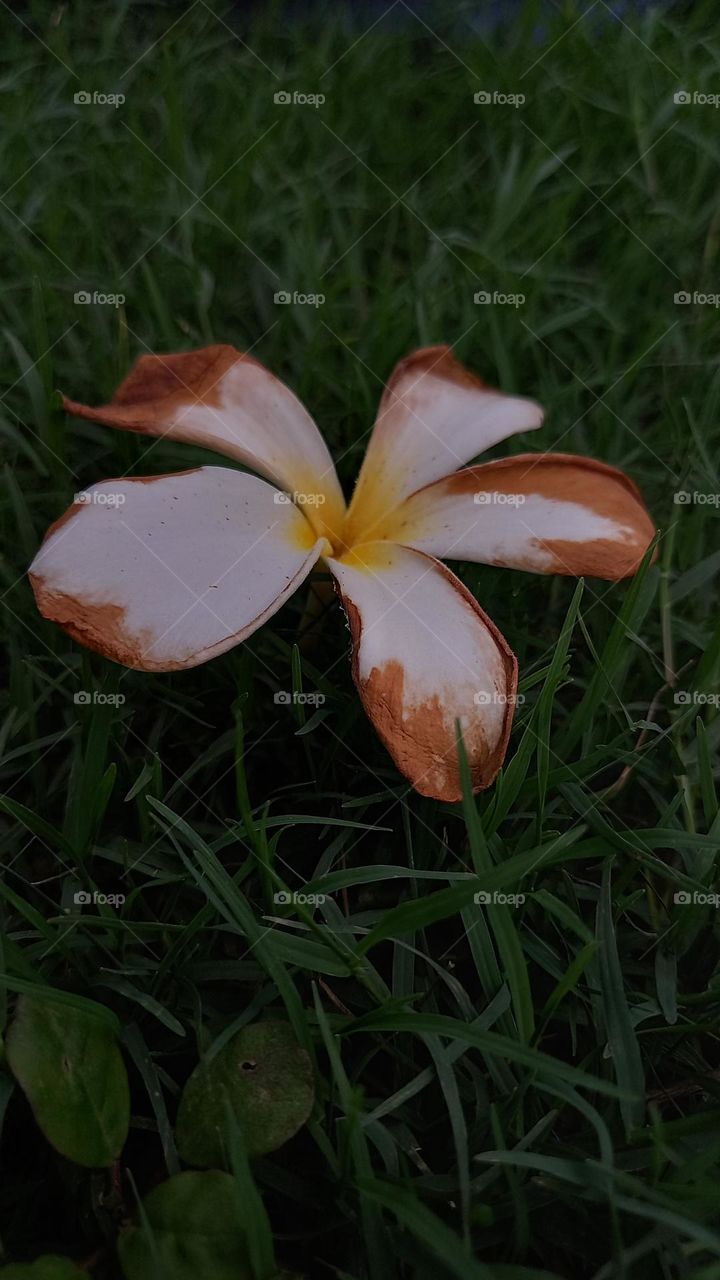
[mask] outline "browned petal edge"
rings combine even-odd
[[[110,660],[131,669],[155,673],[165,673],[189,669],[220,655],[244,639],[246,635],[261,625],[274,611],[270,608],[251,624],[237,633],[223,638],[215,644],[180,660],[165,659],[157,661],[147,657],[155,641],[150,633],[129,635],[124,631],[125,608],[111,603],[97,604],[55,591],[47,586],[42,574],[28,573],[39,611],[45,618],[59,626],[75,641]]]
[[[219,404],[219,384],[224,374],[238,361],[245,361],[264,370],[270,378],[275,378],[259,361],[228,344],[215,344],[208,347],[188,352],[164,355],[150,354],[141,356],[116,391],[110,404],[98,407],[84,405],[63,395],[63,405],[66,411],[78,417],[139,432],[150,432],[156,427],[167,423],[168,414],[181,407],[193,398],[213,407]]]
[[[39,612],[50,621],[60,626],[71,638],[106,658],[126,667],[158,671],[182,668],[183,663],[153,665],[143,658],[143,644],[138,637],[127,637],[123,632],[125,612],[123,607],[113,604],[93,604],[53,590],[46,585],[43,575],[30,572],[29,577]]]
[[[96,604],[55,590],[47,585],[43,574],[29,571],[28,575],[39,612],[48,620],[60,626],[74,640],[105,657],[128,668],[158,673],[184,670],[208,661],[241,642],[276,612],[278,598],[283,603],[308,574],[309,568],[318,558],[322,542],[318,540],[296,573],[290,577],[273,602],[245,627],[197,653],[178,661],[167,660],[156,661],[146,656],[154,644],[151,634],[127,635],[124,629],[125,608],[111,603]],[[165,473],[148,477],[125,477],[122,482],[146,484],[164,478],[190,475],[204,468],[191,468],[182,472]],[[74,516],[85,510],[84,504],[73,504],[46,532],[43,543]]]
[[[451,347],[445,343],[423,348],[410,353],[396,364],[385,386],[378,410],[378,419],[383,417],[397,397],[397,385],[407,375],[431,374],[467,388],[486,392],[495,390],[470,371],[454,357]]]
[[[454,743],[452,759],[448,762],[443,786],[423,785],[423,779],[430,771],[428,760],[431,755],[403,726],[400,717],[395,714],[402,691],[403,670],[396,660],[374,669],[363,683],[359,676],[359,652],[362,635],[362,619],[357,606],[344,595],[337,578],[333,577],[334,585],[348,619],[352,641],[351,664],[352,675],[367,715],[398,769],[419,793],[432,799],[453,803],[462,800],[459,760]],[[414,554],[428,560],[456,589],[463,600],[489,631],[503,659],[507,686],[507,699],[502,733],[494,749],[484,759],[474,760],[465,740],[473,793],[486,789],[492,784],[505,758],[513,720],[518,681],[518,663],[504,636],[461,581],[442,563],[426,553],[412,549]],[[412,723],[421,731],[434,724],[437,730],[442,723],[442,706],[435,696],[415,713]],[[389,732],[382,721],[389,718],[395,732]]]
[[[44,574],[29,572],[28,575],[39,611],[45,618],[59,626],[75,641],[111,660],[127,667],[158,671],[179,669],[186,664],[178,663],[173,668],[165,664],[153,665],[142,658],[143,644],[139,637],[127,637],[124,633],[124,607],[110,603],[94,604],[54,590],[46,585]],[[48,527],[42,541],[43,545],[75,516],[79,516],[86,508],[84,504],[74,503]],[[164,478],[190,475],[203,468],[191,468],[181,472],[164,473],[153,476],[110,479],[107,483],[122,485],[130,483],[148,484]]]
[[[637,531],[634,543],[623,544],[611,539],[598,539],[581,543],[560,538],[536,540],[539,545],[556,557],[556,564],[541,572],[580,575],[573,563],[582,555],[582,574],[608,580],[617,580],[633,575],[639,567],[656,530],[640,490],[633,480],[621,470],[597,459],[564,453],[526,453],[496,460],[461,470],[446,478],[418,490],[409,501],[433,487],[442,487],[446,494],[465,494],[489,480],[496,492],[543,495],[542,475],[549,467],[568,468],[568,474],[550,496],[583,505],[596,514],[634,525]],[[597,480],[604,477],[620,487],[634,502],[636,509],[629,517],[626,501]],[[539,572],[529,564],[529,571]],[[653,557],[653,563],[658,553],[656,548]]]

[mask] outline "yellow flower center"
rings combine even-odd
[[[323,559],[334,558],[358,568],[380,567],[378,560],[385,553],[376,545],[385,538],[387,509],[379,498],[375,502],[368,493],[359,504],[355,499],[345,511],[331,500],[302,504],[296,500],[296,504],[306,518],[300,538],[303,549],[310,550],[319,536],[326,541],[322,555]]]

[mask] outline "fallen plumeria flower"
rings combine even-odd
[[[541,426],[539,405],[492,390],[463,368],[444,345],[416,351],[398,364],[386,387],[351,504],[347,509],[333,463],[316,426],[294,394],[256,360],[222,344],[196,352],[140,358],[108,406],[92,408],[64,399],[68,412],[114,427],[199,444],[240,462],[273,482],[234,469],[205,466],[180,473],[105,481],[89,487],[51,528],[29,571],[39,610],[85,645],[128,667],[161,672],[191,667],[221,654],[248,636],[276,612],[322,557],[333,576],[351,627],[353,675],[366,711],[397,766],[422,795],[453,802],[461,797],[456,730],[459,719],[475,791],[491,784],[506,754],[517,689],[517,661],[502,635],[461,582],[434,557],[451,557],[530,571],[620,579],[635,572],[655,532],[637,487],[620,471],[591,459],[562,454],[525,454],[459,470],[471,459],[511,435]]]

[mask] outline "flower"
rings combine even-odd
[[[491,389],[459,364],[445,345],[415,351],[397,365],[384,392],[352,500],[347,508],[332,460],[315,423],[292,392],[256,360],[224,344],[182,354],[142,356],[107,406],[92,408],[64,398],[69,413],[113,427],[185,441],[222,453],[265,477],[209,465],[179,473],[104,481],[89,487],[50,529],[29,571],[39,611],[85,645],[128,667],[157,671],[183,669],[207,661],[242,641],[274,614],[322,558],[332,574],[351,627],[353,676],[366,712],[398,768],[421,794],[450,802],[461,798],[457,736],[459,720],[475,791],[491,784],[505,756],[517,691],[517,662],[505,639],[462,583],[436,557],[451,557],[536,572],[619,578],[634,574],[655,532],[636,485],[621,472],[603,463],[567,454],[525,454],[467,467],[469,461],[505,438],[540,426],[544,414],[536,403]]]

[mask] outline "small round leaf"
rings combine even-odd
[[[126,1071],[113,1031],[98,1019],[67,1005],[62,1006],[34,997],[20,997],[7,1040],[7,1056],[9,1067],[26,1095],[38,1124],[53,1147],[75,1163],[89,1167],[110,1166],[123,1148],[129,1125],[129,1089]]]
[[[67,1258],[56,1255],[43,1255],[31,1263],[13,1264],[0,1268],[0,1280],[87,1280],[86,1273],[81,1271]]]
[[[228,1102],[236,1118],[248,1153],[253,1156],[275,1150],[291,1138],[305,1123],[312,1109],[314,1098],[312,1067],[308,1054],[298,1043],[289,1024],[281,1022],[260,1022],[243,1028],[208,1062],[199,1064],[184,1087],[175,1127],[178,1152],[187,1163],[208,1167],[227,1167],[228,1160],[225,1140]]]
[[[185,1172],[171,1178],[151,1191],[144,1200],[141,1224],[126,1231],[119,1238],[118,1251],[125,1280],[197,1280],[206,1277],[216,1280],[252,1280],[244,1233],[239,1225],[240,1217],[237,1200],[238,1191],[232,1176],[218,1171],[204,1172]]]

